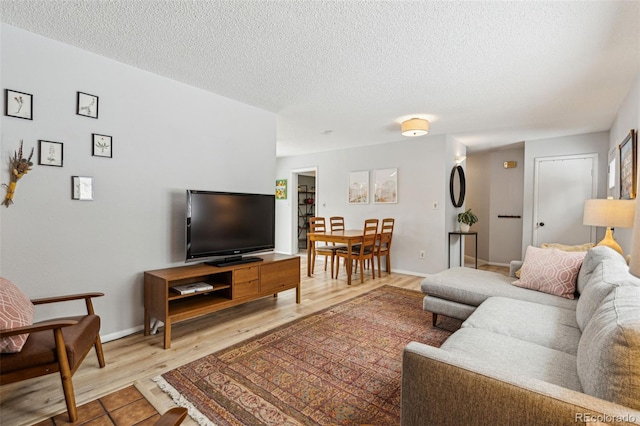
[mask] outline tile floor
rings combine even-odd
[[[101,398],[78,407],[78,420],[74,423],[69,422],[67,411],[59,415],[36,424],[35,426],[82,425],[89,426],[151,426],[160,418],[160,414],[156,410],[133,385],[127,387]]]

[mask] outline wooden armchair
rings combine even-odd
[[[20,352],[0,354],[0,385],[17,382],[57,372],[60,373],[63,390],[70,421],[75,422],[78,418],[72,379],[74,374],[91,348],[95,347],[100,368],[105,366],[103,351],[99,333],[100,325],[100,317],[95,315],[91,298],[103,296],[103,292],[80,294],[30,300],[34,305],[38,305],[76,300],[85,300],[87,315],[76,316],[45,321],[26,326],[0,330],[0,338],[14,336],[29,333],[28,337]]]

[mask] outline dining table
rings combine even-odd
[[[363,238],[363,230],[347,229],[349,230],[340,230],[321,232],[307,232],[307,276],[311,278],[311,258],[312,260],[311,252],[312,246],[316,241],[320,241],[330,243],[344,244],[347,245],[348,254],[347,263],[347,284],[351,286],[352,264],[351,254],[352,252],[352,246],[355,244],[361,243]]]

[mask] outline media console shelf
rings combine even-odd
[[[220,267],[200,264],[148,271],[144,272],[144,335],[151,335],[151,318],[164,322],[164,349],[170,348],[172,323],[204,315],[266,296],[272,295],[277,296],[278,292],[296,288],[296,303],[300,303],[300,257],[275,254],[258,256],[263,260],[259,262]],[[171,287],[195,283],[205,283],[211,285],[212,289],[185,294],[180,294],[172,290]]]

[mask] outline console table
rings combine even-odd
[[[464,266],[464,259],[462,251],[462,238],[466,236],[475,236],[475,269],[479,268],[478,267],[478,249],[477,236],[477,232],[466,232],[457,231],[453,232],[449,232],[448,245],[448,267],[451,268],[451,252],[450,254],[451,246],[451,235],[458,235],[461,241],[459,246],[460,250],[460,266]]]
[[[172,323],[204,315],[266,296],[273,295],[275,298],[280,291],[296,288],[296,303],[300,303],[300,257],[277,254],[259,255],[263,260],[258,262],[220,267],[207,265],[203,263],[185,266],[148,271],[144,272],[144,334],[149,335],[151,331],[151,318],[164,322],[164,349],[170,348]],[[195,283],[208,283],[213,289],[187,294],[180,294],[173,291],[170,287]]]

